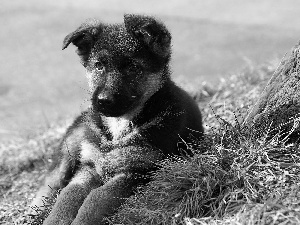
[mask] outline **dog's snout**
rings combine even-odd
[[[95,95],[94,94],[93,107],[94,109],[102,113],[103,115],[113,117],[122,115],[128,111],[133,104],[133,99],[131,98],[123,92],[119,93],[114,93],[103,91],[99,93]]]
[[[108,107],[114,104],[114,100],[115,102],[113,95],[111,95],[99,94],[97,100],[98,100],[98,104],[102,106],[103,107]]]

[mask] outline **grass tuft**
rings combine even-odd
[[[28,223],[31,225],[42,225],[44,220],[45,220],[50,213],[52,208],[55,203],[60,191],[56,191],[52,196],[48,197],[44,197],[43,201],[43,205],[44,206],[40,207],[35,206],[31,207],[32,211],[29,215],[28,213]]]

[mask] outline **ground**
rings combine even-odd
[[[112,220],[114,224],[161,224],[166,225],[171,223],[189,225],[236,224],[299,224],[300,180],[298,175],[300,171],[299,160],[300,160],[299,145],[290,144],[285,146],[275,138],[270,141],[261,138],[257,138],[240,128],[241,123],[258,98],[276,68],[274,64],[255,67],[250,67],[220,84],[217,88],[203,86],[189,91],[199,103],[202,111],[206,134],[205,142],[200,142],[192,138],[186,142],[195,152],[195,156],[187,160],[171,160],[163,162],[161,170],[156,173],[152,182],[133,197],[129,199],[126,204]],[[57,146],[66,128],[72,119],[71,118],[63,123],[50,126],[46,132],[42,132],[36,137],[0,146],[1,173],[0,178],[1,193],[0,202],[0,224],[30,224],[25,214],[39,184],[43,180],[46,168],[48,164],[47,157]],[[198,150],[207,152],[203,154],[197,154]]]

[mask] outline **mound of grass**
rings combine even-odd
[[[136,194],[128,199],[115,216],[109,218],[112,224],[183,224],[187,225],[230,224],[300,224],[300,209],[299,146],[295,144],[284,145],[275,135],[273,139],[268,139],[263,135],[259,138],[250,130],[243,128],[242,124],[249,110],[255,103],[275,69],[275,63],[258,67],[250,66],[240,73],[221,83],[218,88],[212,88],[205,84],[198,90],[190,91],[199,103],[202,110],[204,123],[206,130],[206,136],[204,141],[200,141],[194,138],[192,130],[189,140],[183,140],[194,153],[194,157],[184,158],[170,158],[160,163],[160,169],[153,174],[153,180],[148,185],[139,188]],[[13,221],[21,221],[14,224],[40,224],[43,219],[48,212],[55,199],[45,199],[45,211],[39,211],[39,215],[32,220],[24,219],[18,212],[25,212],[28,199],[17,199],[10,193],[16,189],[17,183],[24,178],[24,173],[33,173],[47,166],[48,157],[57,146],[67,126],[65,124],[50,129],[41,135],[28,141],[1,146],[0,151],[1,168],[0,179],[6,199],[0,198],[0,210],[0,223],[9,224]],[[40,180],[43,172],[36,175]],[[10,209],[1,205],[12,205]],[[16,205],[23,201],[23,206]],[[26,180],[23,185],[32,181]],[[9,219],[8,214],[13,216]]]
[[[195,155],[188,159],[169,159],[161,164],[161,169],[155,173],[154,180],[145,187],[138,191],[136,195],[128,199],[126,203],[112,219],[112,224],[184,224],[188,225],[205,224],[299,224],[300,218],[299,210],[300,196],[299,192],[300,179],[298,175],[300,171],[299,163],[300,157],[299,146],[294,144],[286,146],[279,141],[276,136],[269,141],[263,136],[259,139],[247,128],[242,128],[241,123],[247,114],[249,109],[255,102],[266,83],[276,68],[265,66],[258,68],[249,68],[242,73],[222,83],[220,88],[215,92],[204,111],[205,123],[210,125],[207,130],[207,137],[204,143],[198,146],[204,154],[194,150]]]

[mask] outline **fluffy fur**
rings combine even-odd
[[[72,42],[77,48],[77,52],[87,71],[87,77],[91,94],[91,107],[80,115],[68,129],[56,153],[53,157],[53,166],[44,184],[41,188],[33,205],[42,205],[42,196],[48,196],[56,190],[62,190],[48,218],[44,221],[44,225],[73,224],[84,225],[105,224],[105,218],[112,215],[123,202],[132,194],[138,185],[147,183],[150,179],[149,173],[157,168],[157,162],[169,156],[183,154],[187,152],[184,145],[179,144],[180,138],[187,139],[190,130],[195,130],[201,139],[203,130],[200,112],[197,105],[187,93],[175,85],[170,79],[169,62],[171,55],[171,35],[165,26],[153,17],[134,15],[125,15],[123,24],[104,24],[96,20],[91,20],[81,25],[78,29],[66,36],[63,45],[63,50]]]

